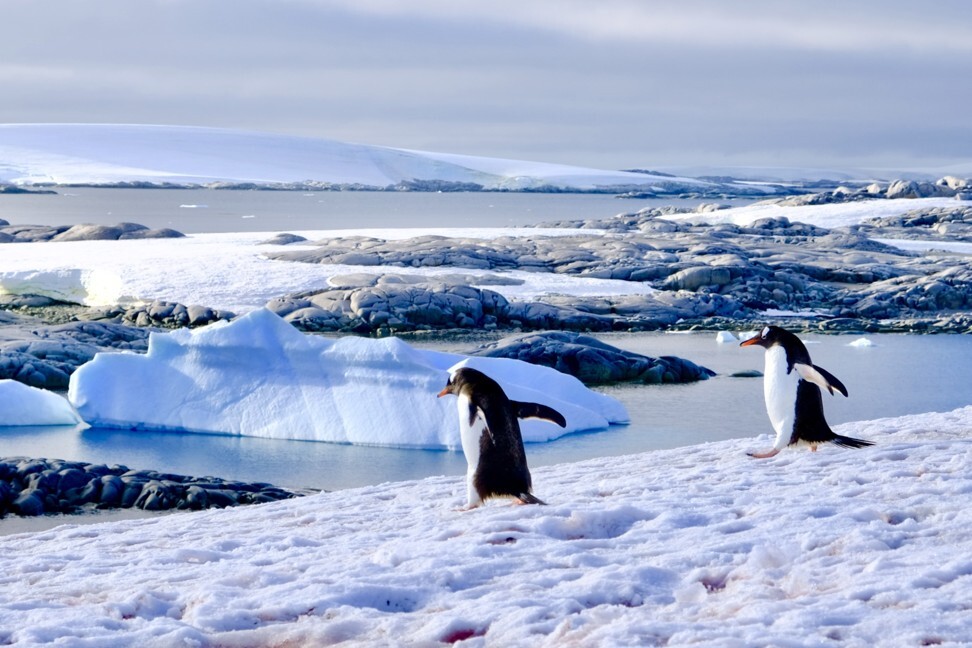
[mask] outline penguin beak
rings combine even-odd
[[[441,390],[438,394],[437,397],[441,398],[442,397],[447,395],[451,393],[449,385],[445,385],[447,386]]]
[[[743,347],[755,345],[759,345],[761,341],[760,335],[756,335],[742,342],[738,346]]]

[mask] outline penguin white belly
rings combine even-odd
[[[486,428],[485,421],[480,412],[470,425],[470,400],[466,397],[460,394],[457,399],[461,445],[467,462],[467,508],[477,507],[482,500],[475,488],[473,481],[479,463],[480,453],[480,439]]]
[[[764,391],[764,397],[768,415],[777,435],[774,447],[779,450],[787,446],[791,438],[795,417],[797,392],[800,375],[795,371],[787,372],[787,364],[786,351],[780,346],[773,346],[765,352]]]

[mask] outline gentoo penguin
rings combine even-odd
[[[511,401],[497,382],[478,370],[467,367],[450,368],[449,380],[438,396],[457,395],[461,443],[467,463],[467,510],[478,507],[484,500],[494,497],[512,497],[524,504],[545,504],[531,493],[532,483],[526,460],[518,418],[543,418],[566,428],[566,420],[559,412],[542,404]]]
[[[765,348],[764,399],[770,420],[776,432],[775,446],[768,451],[749,453],[752,457],[761,458],[772,457],[788,445],[807,444],[815,451],[818,444],[829,442],[845,447],[856,448],[874,445],[870,442],[839,435],[831,430],[824,417],[821,388],[833,394],[835,390],[848,397],[847,389],[836,377],[812,362],[806,347],[798,337],[782,328],[767,325],[758,335],[742,342],[740,346],[761,346]]]

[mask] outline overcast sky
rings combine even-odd
[[[972,160],[972,11],[965,0],[670,1],[602,0],[129,0],[7,0],[0,21],[0,123],[49,122],[143,123],[227,127],[452,153],[514,158],[608,168],[652,168],[675,165],[735,165],[928,168]]]

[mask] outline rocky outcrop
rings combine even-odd
[[[110,226],[86,224],[54,226],[36,225],[11,225],[4,220],[0,224],[0,242],[14,243],[25,242],[138,239],[151,238],[179,238],[185,235],[170,228],[151,229],[143,225],[125,222]]]
[[[148,331],[108,322],[75,322],[51,326],[27,326],[27,321],[21,320],[16,325],[0,328],[0,378],[8,378],[36,387],[57,390],[67,389],[70,376],[79,366],[89,361],[100,351],[129,351],[142,353],[147,350]]]
[[[468,353],[468,355],[517,359],[534,364],[543,365],[574,376],[588,385],[628,382],[651,384],[696,382],[714,376],[715,372],[686,360],[672,356],[650,357],[616,348],[589,336],[563,332],[546,332],[509,337],[484,345]]]
[[[5,515],[34,516],[56,513],[73,513],[85,509],[137,508],[150,511],[158,511],[174,509],[195,510],[271,502],[295,497],[300,494],[263,483],[246,483],[210,477],[199,478],[145,470],[131,470],[125,466],[15,457],[0,459],[0,518]]]

